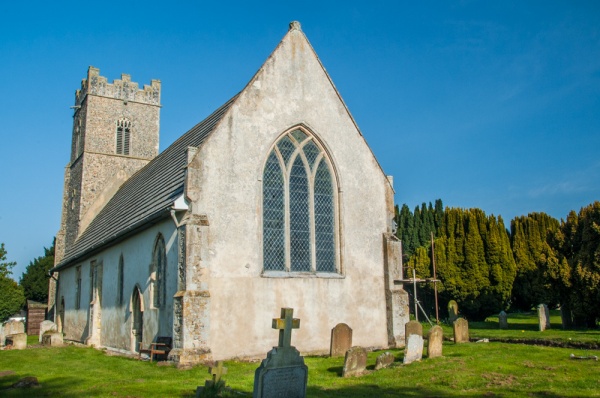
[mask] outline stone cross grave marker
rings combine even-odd
[[[405,345],[409,344],[408,343],[409,335],[414,334],[418,335],[422,337],[423,335],[423,329],[421,324],[417,321],[410,321],[405,324]]]
[[[424,341],[422,336],[415,334],[410,334],[405,350],[403,364],[409,364],[415,361],[419,361],[422,359],[423,349],[423,345]]]
[[[502,329],[508,329],[508,317],[506,312],[505,311],[501,311],[498,316],[499,324],[499,328]]]
[[[224,374],[227,374],[227,368],[223,366],[223,362],[221,361],[217,361],[214,367],[210,367],[209,372],[212,376],[212,382],[213,384],[217,384],[221,379]]]
[[[332,329],[331,334],[330,353],[330,357],[337,357],[344,356],[347,351],[352,347],[352,330],[347,324],[343,323],[339,323]]]
[[[293,318],[293,308],[281,308],[281,318],[272,320],[272,329],[279,329],[279,339],[278,346],[273,348],[267,355],[255,372],[253,398],[269,398],[274,397],[305,398],[308,375],[308,369],[304,362],[304,358],[299,353],[297,349],[291,345],[292,330],[300,328],[300,320]]]
[[[468,322],[465,318],[460,318],[453,322],[454,340],[455,343],[469,343],[469,337]]]
[[[550,329],[550,323],[549,310],[546,304],[539,304],[538,307],[539,329],[541,331],[543,331],[547,329]]]
[[[448,318],[449,322],[453,322],[458,319],[458,305],[456,301],[451,299],[448,303]]]
[[[367,353],[363,347],[357,346],[351,348],[347,351],[345,355],[345,359],[342,372],[342,376],[345,377],[357,376],[362,374],[366,371]]]
[[[428,358],[442,357],[443,337],[443,329],[439,325],[435,325],[429,330],[428,335],[428,345],[427,354]]]

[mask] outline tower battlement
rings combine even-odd
[[[101,76],[99,68],[91,66],[88,69],[87,78],[82,80],[81,85],[81,89],[76,90],[75,99],[75,106],[80,106],[87,95],[89,94],[128,101],[132,101],[147,104],[160,106],[160,96],[161,84],[160,80],[151,79],[151,85],[144,85],[142,89],[139,88],[138,83],[132,82],[130,74],[122,74],[120,79],[115,79],[113,83],[109,83],[106,77]]]

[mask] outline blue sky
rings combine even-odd
[[[386,173],[395,177],[396,202],[412,207],[441,198],[446,206],[483,209],[488,214],[502,215],[508,228],[511,218],[533,212],[545,212],[559,219],[600,198],[600,3],[595,1],[465,1],[413,2],[373,0],[368,2],[344,1],[203,2],[199,1],[8,2],[0,6],[0,123],[1,142],[0,241],[5,243],[9,261],[18,261],[13,277],[18,278],[32,259],[41,255],[59,229],[64,170],[69,159],[74,95],[90,64],[111,81],[126,73],[142,86],[152,79],[162,80],[161,150],[244,87],[286,33],[289,21],[298,20]]]

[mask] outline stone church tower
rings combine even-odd
[[[152,80],[151,85],[145,85],[141,90],[127,73],[112,83],[108,83],[106,78],[99,75],[99,69],[89,66],[87,78],[82,80],[81,89],[76,90],[70,162],[66,167],[65,176],[61,225],[56,244],[56,263],[60,261],[78,237],[124,182],[132,175],[157,156],[159,147],[160,81]]]

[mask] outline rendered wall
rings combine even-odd
[[[277,343],[278,332],[271,328],[271,319],[279,316],[280,307],[292,307],[295,311],[294,316],[301,319],[301,328],[293,333],[292,344],[302,352],[325,352],[329,351],[330,331],[337,323],[344,322],[354,329],[353,344],[368,347],[384,347],[388,345],[384,272],[383,233],[390,233],[390,222],[393,216],[393,198],[389,183],[301,31],[292,29],[229,111],[216,130],[198,151],[189,169],[188,192],[192,201],[192,213],[206,215],[208,221],[205,263],[209,274],[204,279],[210,294],[210,347],[214,359],[250,356],[262,356]],[[328,150],[337,173],[339,189],[341,274],[328,278],[310,276],[291,278],[262,276],[262,176],[264,163],[273,145],[284,132],[300,123],[314,133]]]

